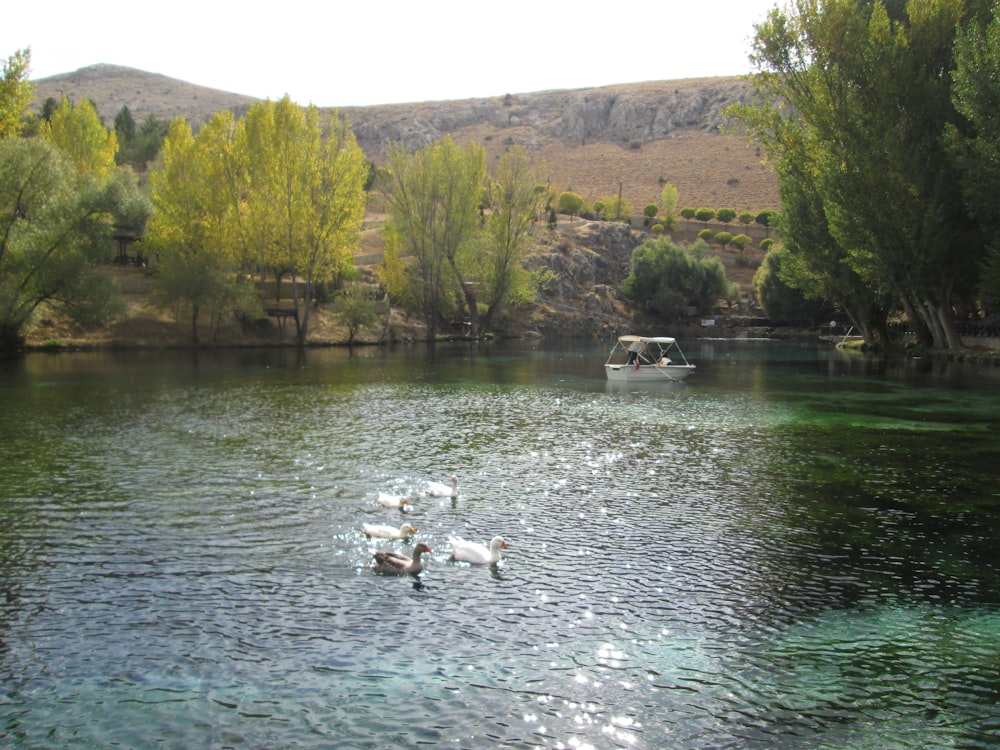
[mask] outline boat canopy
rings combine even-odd
[[[668,345],[676,343],[675,339],[672,337],[646,337],[634,335],[623,335],[618,337],[618,341],[626,345],[633,343],[637,341],[644,343],[655,343]]]

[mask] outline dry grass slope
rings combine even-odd
[[[677,186],[680,206],[722,208],[756,212],[779,207],[776,179],[754,146],[741,137],[719,134],[720,110],[730,102],[746,98],[747,84],[733,78],[650,82],[591,89],[500,96],[488,99],[385,105],[341,110],[352,122],[369,157],[378,162],[389,142],[398,141],[413,147],[446,134],[463,143],[482,143],[492,164],[512,145],[524,145],[556,190],[573,190],[592,200],[621,192],[639,212],[645,204],[658,202],[663,181]],[[34,81],[38,107],[49,97],[93,100],[109,125],[122,106],[127,106],[139,124],[150,114],[165,121],[179,115],[196,124],[227,107],[240,115],[255,101],[252,97],[224,92],[125,67],[97,64],[77,71]]]

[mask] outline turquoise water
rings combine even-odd
[[[603,345],[582,351],[521,344],[346,351],[39,355],[0,365],[0,562],[3,572],[0,602],[0,739],[10,747],[232,747],[857,748],[1000,747],[1000,496],[995,477],[1000,448],[1000,375],[986,368],[919,360],[869,361],[829,349],[767,342],[703,341],[684,345],[699,371],[685,383],[614,387],[602,380]],[[411,522],[434,550],[421,578],[381,578],[365,568],[372,548],[411,549],[409,543],[366,541],[360,524]],[[452,533],[483,542],[501,533],[511,545],[496,570],[451,563],[447,539]],[[377,508],[372,502],[379,490],[414,496],[411,513]],[[456,499],[423,496],[424,482],[459,476]]]

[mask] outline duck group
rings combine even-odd
[[[476,565],[494,566],[503,561],[502,551],[509,548],[508,542],[500,535],[494,536],[487,545],[465,539],[455,534],[448,538],[450,549],[449,560]],[[397,551],[384,549],[372,550],[373,562],[369,567],[376,573],[383,575],[417,575],[426,569],[422,556],[432,551],[430,545],[422,541],[414,545],[412,557]],[[393,540],[408,540],[418,534],[418,530],[408,523],[404,523],[398,527],[392,525],[363,523],[362,528],[365,537]],[[432,497],[458,497],[458,478],[452,474],[448,483],[430,481],[425,484],[425,493]],[[393,495],[379,491],[374,504],[384,508],[404,510],[412,509],[412,501],[406,495]]]

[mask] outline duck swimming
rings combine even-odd
[[[474,564],[493,565],[498,563],[502,558],[499,550],[509,548],[508,543],[500,536],[496,536],[491,540],[489,548],[481,544],[467,541],[458,537],[448,538],[452,548],[452,560],[469,562]]]
[[[363,524],[363,530],[365,535],[369,537],[376,537],[390,539],[402,539],[417,534],[417,530],[409,524],[404,523],[398,528],[386,525],[370,524]]]
[[[414,547],[414,553],[412,558],[394,551],[374,551],[375,564],[372,569],[377,573],[387,575],[396,575],[415,574],[419,573],[425,568],[421,558],[423,553],[432,551],[428,544],[421,542]]]
[[[450,486],[439,482],[428,482],[427,487],[427,493],[432,496],[441,497],[457,496],[458,492],[458,481],[456,476],[452,475],[449,480]]]
[[[408,498],[404,496],[390,495],[380,491],[375,501],[376,504],[388,508],[404,508],[410,505],[410,502]]]

